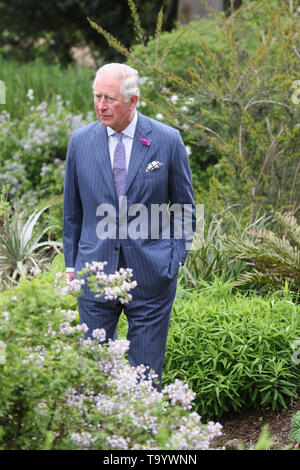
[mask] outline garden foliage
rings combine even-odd
[[[148,379],[153,377],[144,366],[131,368],[124,357],[129,343],[125,340],[110,341],[106,346],[98,343],[104,339],[105,330],[93,330],[93,340],[84,338],[86,324],[78,325],[78,314],[74,308],[75,297],[59,294],[64,285],[57,269],[61,263],[55,262],[52,273],[38,275],[36,279],[29,281],[22,280],[16,288],[0,296],[0,338],[5,347],[5,358],[1,355],[0,398],[0,448],[5,449],[39,450],[62,449],[118,449],[122,450],[155,449],[204,449],[209,447],[213,438],[220,434],[221,426],[217,423],[202,424],[199,415],[190,409],[194,394],[185,383],[177,380],[159,392]]]
[[[296,397],[299,390],[299,364],[293,361],[294,343],[299,340],[300,328],[300,308],[287,289],[273,294],[265,298],[255,294],[233,292],[233,283],[216,280],[213,284],[204,283],[199,291],[183,292],[177,297],[172,316],[167,345],[166,360],[164,370],[164,382],[168,383],[176,378],[187,381],[196,394],[195,407],[203,418],[220,416],[229,411],[237,412],[246,407],[254,407],[258,409],[269,407],[276,409],[287,406],[291,397]]]
[[[147,42],[134,2],[130,2],[138,45],[129,50],[97,24],[90,22],[142,75],[139,111],[180,129],[187,147],[193,174],[196,202],[205,203],[205,235],[201,248],[191,252],[180,272],[179,287],[172,314],[163,379],[166,392],[159,393],[143,380],[144,369],[131,370],[123,357],[129,344],[123,341],[99,348],[97,342],[84,342],[84,327],[79,326],[74,297],[57,292],[61,279],[54,274],[65,269],[56,257],[52,272],[40,274],[35,280],[22,280],[18,286],[0,294],[0,340],[5,346],[6,362],[0,365],[0,447],[7,449],[139,449],[202,448],[218,430],[213,424],[203,428],[198,414],[185,409],[194,397],[195,408],[205,420],[222,416],[226,411],[238,411],[247,406],[280,408],[299,392],[299,365],[293,362],[293,346],[299,338],[299,305],[288,289],[286,280],[295,287],[299,282],[298,218],[299,184],[299,137],[300,109],[297,88],[293,88],[300,72],[299,11],[293,1],[245,0],[241,9],[227,17],[223,15],[178,27],[169,33],[163,32],[163,11],[159,12],[155,35]],[[62,194],[67,143],[73,131],[93,120],[91,86],[94,73],[88,70],[64,69],[38,61],[24,65],[0,60],[1,72],[7,85],[7,103],[0,115],[0,237],[6,242],[5,234],[18,231],[7,223],[19,203],[30,214],[52,204],[34,229],[36,237],[47,229],[40,241],[46,243],[46,238],[61,240]],[[253,288],[282,289],[264,297],[237,290],[234,280],[241,276]],[[289,220],[283,215],[287,209],[292,213]],[[231,249],[226,250],[226,241],[231,239]],[[275,227],[273,216],[277,207],[277,223]],[[48,231],[49,224],[60,226]],[[236,236],[223,237],[234,231]],[[193,392],[182,383],[188,382]],[[283,221],[283,231],[277,231]]]
[[[62,243],[55,241],[40,241],[51,227],[48,227],[39,233],[36,233],[36,226],[41,214],[49,208],[47,206],[39,211],[36,209],[25,221],[23,215],[18,208],[11,219],[6,213],[4,217],[4,223],[2,229],[3,235],[0,234],[0,291],[4,287],[8,288],[18,283],[19,277],[25,277],[31,273],[39,272],[50,260],[54,250],[59,251],[58,247],[62,248]]]
[[[299,411],[293,416],[292,420],[291,429],[289,434],[289,438],[293,441],[295,441],[298,443],[300,443],[300,411]]]
[[[225,251],[237,262],[244,262],[251,268],[244,271],[238,278],[234,285],[247,285],[258,286],[266,291],[270,291],[284,286],[288,282],[292,291],[300,291],[300,227],[296,219],[292,214],[286,213],[287,214],[276,213],[275,216],[276,221],[279,226],[276,232],[265,228],[258,230],[246,230],[246,234],[242,237],[237,233],[223,236],[223,246]]]
[[[211,174],[208,202],[219,208],[238,202],[249,213],[253,221],[257,210],[263,207],[266,212],[289,207],[295,214],[298,209],[299,191],[299,107],[293,102],[294,86],[300,70],[299,34],[300,13],[294,2],[261,0],[251,1],[245,0],[241,8],[227,17],[218,14],[215,21],[205,20],[163,35],[159,16],[155,38],[148,43],[141,44],[131,51],[125,51],[117,40],[100,28],[99,32],[106,37],[110,45],[126,55],[127,61],[138,68],[147,79],[142,90],[143,101],[156,117],[180,129],[183,133],[184,139],[191,147],[190,159],[196,188],[205,186],[204,180]],[[137,32],[140,24],[136,16]]]

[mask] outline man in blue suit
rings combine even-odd
[[[178,130],[143,115],[136,110],[139,97],[139,76],[136,70],[124,64],[108,64],[98,69],[93,86],[95,110],[98,120],[75,131],[69,142],[66,163],[64,195],[63,235],[65,261],[69,278],[85,267],[85,262],[106,261],[106,273],[113,273],[121,267],[132,268],[137,287],[132,291],[132,301],[124,305],[117,301],[108,301],[103,298],[96,298],[86,285],[78,302],[80,322],[88,325],[88,336],[97,328],[104,328],[108,339],[113,337],[122,309],[128,318],[129,361],[132,366],[143,364],[152,368],[161,380],[170,316],[175,295],[179,265],[184,263],[188,250],[186,232],[182,230],[185,223],[183,216],[185,209],[189,222],[193,219],[194,205],[191,172],[185,147]],[[98,230],[111,207],[115,218],[106,234]],[[141,216],[139,227],[140,233],[127,230],[137,215]],[[124,231],[124,213],[126,213],[126,222]]]

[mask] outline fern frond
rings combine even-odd
[[[282,214],[277,212],[275,218],[286,231],[290,238],[289,240],[286,235],[280,236],[271,231],[266,229],[254,230],[249,230],[246,237],[241,238],[235,235],[223,236],[222,239],[226,251],[237,260],[244,261],[247,265],[251,267],[250,271],[243,273],[236,283],[241,285],[251,283],[257,283],[266,287],[282,285],[287,281],[291,284],[293,289],[300,290],[300,246],[298,242],[300,228],[296,220],[290,213]],[[290,241],[291,239],[296,242],[295,247]]]
[[[285,228],[291,238],[300,246],[300,226],[297,221],[297,220],[293,215],[292,213],[288,213],[282,214],[280,212],[276,212],[275,216],[277,221]]]

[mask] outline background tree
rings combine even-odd
[[[199,17],[204,17],[209,15],[209,10],[210,8],[216,11],[220,11],[223,10],[224,4],[224,0],[207,0],[203,1],[199,0],[178,0],[178,18],[180,22],[187,23],[194,19],[198,16]]]
[[[133,21],[127,1],[83,0],[46,1],[32,0],[2,0],[0,4],[0,50],[5,58],[15,58],[27,61],[31,60],[38,56],[46,57],[48,61],[66,64],[72,60],[70,52],[71,47],[78,44],[88,44],[93,50],[100,53],[99,61],[118,60],[125,60],[120,54],[111,48],[107,48],[105,39],[100,37],[90,26],[87,20],[88,16],[108,30],[117,35],[127,48],[131,46],[133,38],[132,32],[133,26]],[[149,3],[139,0],[135,2],[143,20],[143,26],[146,36],[154,33],[157,13],[162,5],[164,8],[164,29],[169,30],[174,26],[177,10],[177,0],[153,0]]]

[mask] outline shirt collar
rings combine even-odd
[[[130,123],[122,132],[125,135],[131,138],[135,137],[134,136],[137,120],[137,113],[135,110],[135,114],[134,117]],[[109,137],[117,132],[111,128],[108,126],[107,125],[107,131]]]

